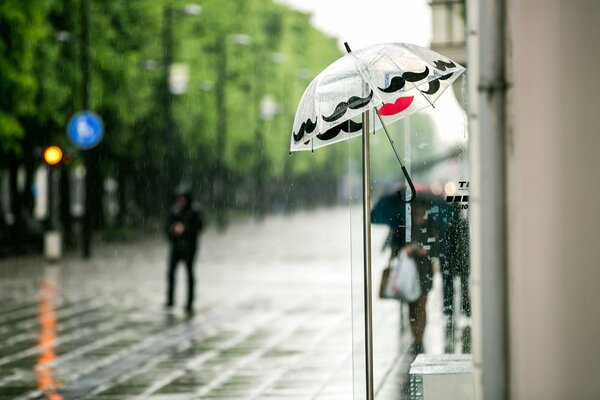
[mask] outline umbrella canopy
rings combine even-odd
[[[408,43],[379,44],[351,52],[332,63],[311,82],[305,91],[298,106],[293,127],[290,151],[310,150],[360,135],[362,121],[356,120],[364,111],[375,109],[380,119],[373,121],[376,129],[383,124],[396,121],[433,104],[448,86],[464,72],[464,67],[432,50]]]
[[[371,222],[374,224],[381,224],[389,226],[392,229],[397,229],[406,225],[406,204],[400,201],[397,192],[384,194],[376,203],[371,210]],[[446,202],[444,198],[433,193],[428,186],[420,185],[416,185],[417,201],[425,204],[431,217],[442,232],[444,231],[449,223],[454,212],[454,207]],[[404,192],[406,188],[402,187],[398,192]]]

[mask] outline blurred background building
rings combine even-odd
[[[471,198],[472,245],[475,341],[474,351],[475,383],[479,399],[591,399],[600,396],[600,382],[597,377],[600,355],[600,317],[593,306],[600,302],[598,260],[600,254],[595,241],[599,219],[594,207],[600,193],[594,174],[600,167],[597,151],[600,141],[597,131],[595,94],[600,90],[600,81],[594,72],[600,60],[600,49],[593,41],[600,33],[600,3],[582,0],[570,1],[468,1],[469,89],[472,179]]]
[[[433,0],[430,2],[432,19],[432,27],[431,48],[436,51],[463,65],[467,65],[465,26],[466,9],[464,0]]]

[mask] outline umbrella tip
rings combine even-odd
[[[349,46],[348,42],[344,42],[345,50],[346,48],[347,53],[351,53],[351,50]]]

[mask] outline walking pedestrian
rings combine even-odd
[[[424,352],[423,337],[427,319],[426,308],[428,293],[433,285],[433,268],[432,257],[439,257],[439,239],[438,228],[432,219],[427,217],[428,204],[416,200],[412,206],[411,240],[407,243],[404,226],[392,230],[390,243],[393,257],[405,249],[408,255],[414,258],[418,271],[422,294],[417,300],[408,303],[410,324],[413,337],[412,353],[416,355]]]
[[[187,300],[185,309],[188,314],[193,313],[193,306],[195,294],[195,286],[194,263],[198,245],[198,238],[203,228],[203,216],[198,204],[192,201],[192,194],[190,185],[182,184],[175,189],[175,202],[170,210],[167,221],[166,228],[167,235],[170,243],[170,251],[168,263],[167,280],[167,297],[165,305],[166,308],[172,308],[174,304],[175,289],[176,281],[176,270],[178,265],[181,261],[186,265],[187,279]]]

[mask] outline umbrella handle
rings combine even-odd
[[[402,196],[402,192],[400,189],[397,193],[399,198],[401,202],[406,203],[413,203],[416,198],[416,190],[412,181],[405,167],[401,166],[402,170],[405,177],[409,185],[411,192],[411,197],[408,199],[404,200]]]

